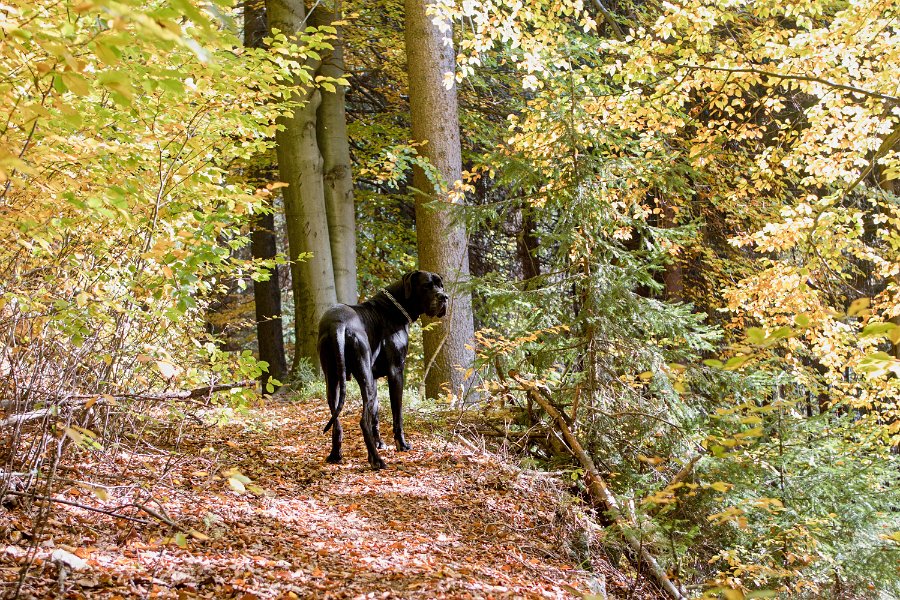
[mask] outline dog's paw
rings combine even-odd
[[[343,459],[341,454],[331,454],[326,458],[326,462],[332,464],[339,464],[341,463]]]
[[[405,437],[395,438],[395,442],[397,450],[403,452],[411,450],[411,445],[406,441]]]
[[[374,460],[369,461],[371,465],[374,470],[380,470],[386,468],[386,464],[383,459],[379,457]]]

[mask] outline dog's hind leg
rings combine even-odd
[[[343,360],[343,347],[339,347],[336,352],[324,348],[320,349],[320,359],[326,379],[326,392],[331,418],[324,431],[332,427],[332,449],[326,460],[329,463],[336,464],[342,462],[342,428],[339,418],[346,396],[346,378]]]
[[[358,364],[353,365],[353,374],[359,384],[363,405],[360,423],[368,455],[368,461],[374,469],[382,469],[386,466],[379,454],[376,444],[376,440],[380,439],[377,430],[378,401],[376,384],[371,369],[371,354],[367,344],[361,343],[356,344],[357,356],[359,360]]]

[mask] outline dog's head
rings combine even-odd
[[[435,273],[424,271],[415,271],[404,275],[402,282],[404,297],[414,306],[416,311],[432,317],[444,317],[447,311],[449,297],[445,292],[442,277]]]

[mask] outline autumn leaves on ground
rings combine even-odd
[[[121,486],[84,452],[79,465],[62,470],[70,484],[61,486],[53,497],[148,521],[139,523],[55,502],[39,539],[34,538],[32,517],[40,502],[28,512],[24,502],[0,514],[0,527],[5,534],[0,561],[4,594],[13,591],[32,547],[37,547],[21,597],[112,598],[151,597],[206,598],[539,598],[602,597],[603,585],[610,596],[650,597],[643,586],[596,560],[591,572],[574,563],[572,545],[587,535],[576,528],[578,507],[561,495],[559,484],[503,463],[457,437],[426,432],[411,418],[412,452],[384,451],[388,469],[374,473],[365,462],[365,450],[350,410],[346,417],[344,465],[326,465],[328,437],[320,433],[324,407],[318,399],[292,403],[271,401],[222,426],[193,425],[173,434],[170,443],[136,453],[118,452],[117,463],[127,463],[132,485]],[[137,503],[178,525],[179,531],[130,504]],[[110,483],[99,495],[77,482]]]

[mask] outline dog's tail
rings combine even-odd
[[[327,393],[329,394],[328,402],[332,412],[331,418],[323,429],[323,433],[327,433],[337,420],[342,410],[346,395],[345,347],[345,327],[338,327],[335,337],[336,345],[334,358],[335,360],[335,370],[338,377],[333,385],[328,385]],[[336,398],[331,397],[332,394],[336,394]]]

